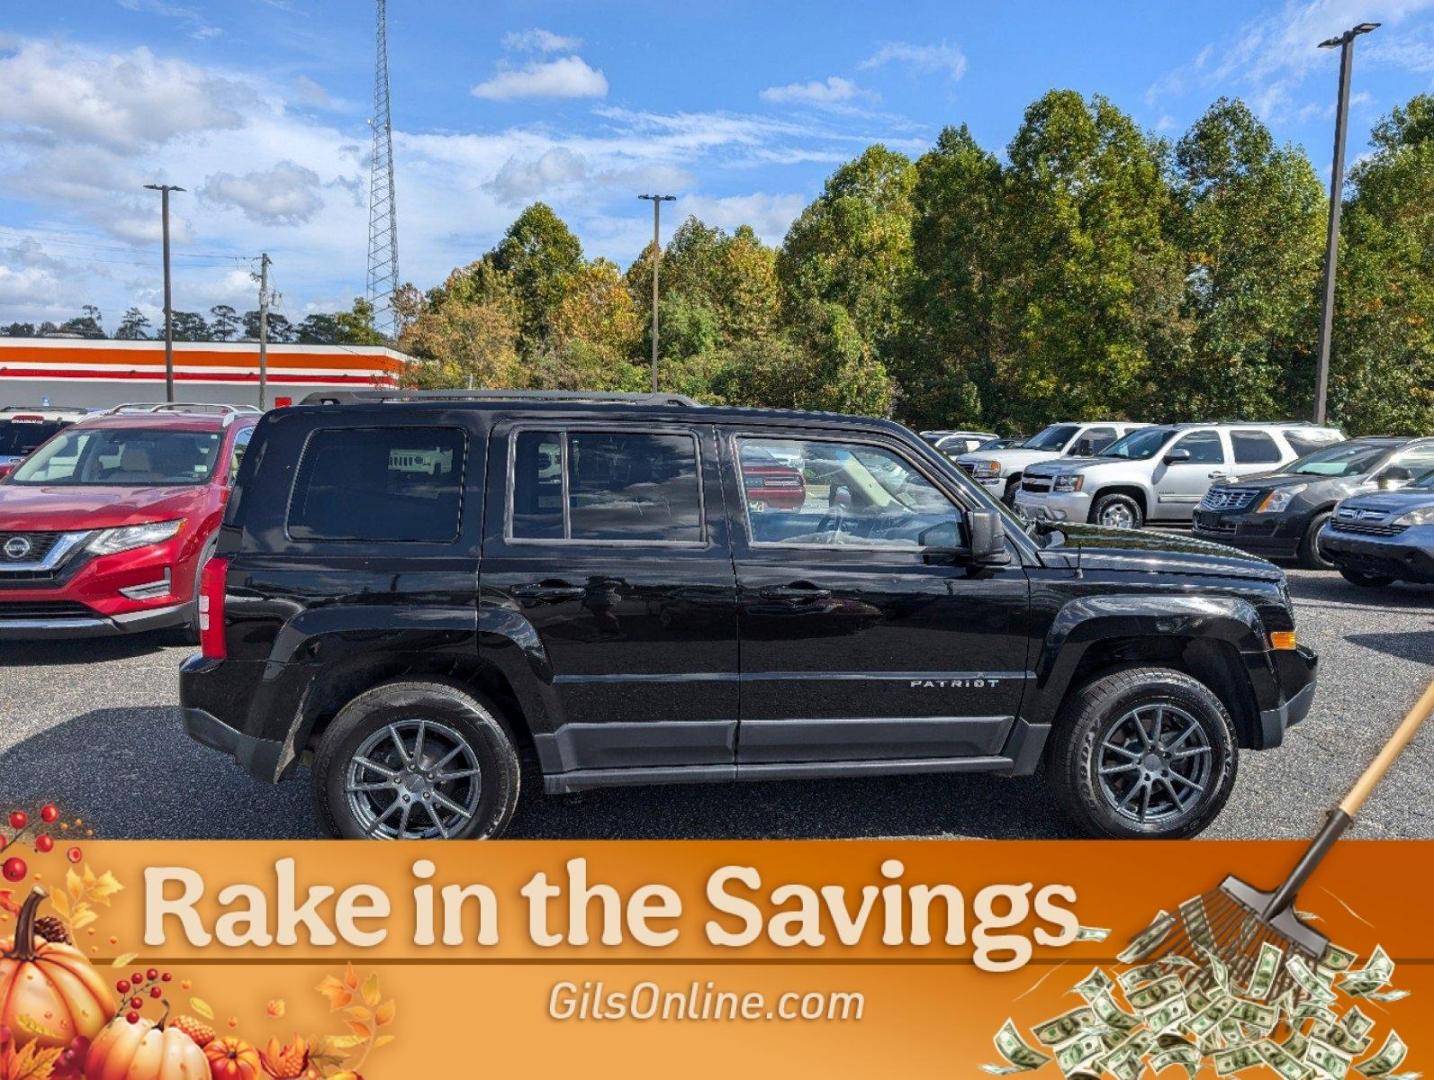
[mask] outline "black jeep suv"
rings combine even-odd
[[[1044,773],[1081,832],[1106,837],[1193,836],[1215,818],[1231,791],[1239,748],[1273,748],[1312,705],[1316,656],[1298,645],[1283,572],[1263,560],[1205,542],[1082,525],[1025,526],[916,435],[893,422],[839,415],[697,406],[681,397],[488,393],[392,394],[350,393],[267,414],[256,429],[202,584],[202,652],[182,665],[183,722],[193,738],[234,755],[253,776],[275,783],[311,753],[315,799],[325,827],[347,837],[496,837],[510,820],[525,757],[549,793],[612,785],[931,773]],[[775,461],[800,478],[800,499],[772,498],[762,489]],[[743,475],[748,460],[766,461],[762,477]]]

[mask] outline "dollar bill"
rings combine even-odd
[[[1106,940],[1112,931],[1108,928],[1082,926],[1078,927],[1075,941],[1090,941],[1101,942]]]
[[[1367,1049],[1372,1040],[1366,1035],[1354,1033],[1340,1024],[1320,1021],[1314,1024],[1310,1032],[1312,1038],[1316,1038],[1337,1049],[1351,1056],[1361,1053]]]
[[[1395,968],[1394,963],[1381,946],[1376,946],[1369,959],[1362,968],[1343,972],[1339,978],[1340,989],[1352,996],[1366,996],[1381,989],[1389,983]]]
[[[1304,1059],[1323,1074],[1341,1080],[1346,1076],[1352,1061],[1352,1055],[1343,1051],[1316,1037],[1310,1037]]]
[[[1180,1065],[1186,1070],[1187,1076],[1193,1079],[1201,1064],[1201,1054],[1195,1046],[1188,1044],[1173,1046],[1161,1051],[1153,1056],[1150,1061],[1150,1066],[1157,1074],[1174,1065]]]
[[[1279,973],[1284,956],[1283,950],[1269,942],[1262,942],[1247,989],[1247,997],[1264,1002],[1273,988],[1276,977]]]
[[[1298,1058],[1302,1058],[1305,1056],[1309,1041],[1307,1036],[1298,1031],[1293,1031],[1280,1044],[1288,1053]]]
[[[1305,1002],[1295,1007],[1292,1023],[1296,1025],[1301,1025],[1312,1020],[1318,1023],[1333,1025],[1337,1020],[1336,1014],[1327,1006],[1314,1002]]]
[[[1397,1001],[1409,996],[1409,990],[1392,989],[1387,991],[1373,992],[1362,995],[1368,1000],[1377,1002],[1386,1003]]]
[[[1202,897],[1196,896],[1182,903],[1178,910],[1190,939],[1195,945],[1208,950],[1214,950],[1216,945]]]
[[[1264,1061],[1257,1047],[1253,1044],[1246,1044],[1217,1051],[1213,1054],[1213,1064],[1217,1075],[1228,1076],[1261,1065]]]
[[[1166,965],[1156,961],[1131,968],[1117,976],[1117,980],[1122,989],[1128,993],[1135,987],[1145,983],[1153,982],[1169,973]]]
[[[1318,961],[1320,967],[1337,972],[1347,970],[1357,958],[1357,954],[1331,943],[1326,946]]]
[[[1130,1005],[1142,1014],[1148,1013],[1175,997],[1183,994],[1183,985],[1178,976],[1169,975],[1128,992],[1126,996]]]
[[[1165,941],[1176,924],[1176,918],[1162,909],[1150,924],[1133,938],[1127,947],[1119,953],[1117,959],[1124,964],[1134,963],[1148,956]]]
[[[1070,1043],[1058,1050],[1056,1058],[1058,1067],[1068,1076],[1076,1072],[1107,1050],[1100,1037],[1092,1032],[1078,1037]]]
[[[1309,967],[1302,957],[1296,955],[1290,957],[1286,964],[1286,971],[1305,994],[1313,1001],[1322,1005],[1327,1005],[1336,1001],[1336,995]]]
[[[1259,1054],[1269,1066],[1285,1080],[1302,1080],[1310,1074],[1310,1068],[1278,1044],[1266,1039],[1256,1044]]]
[[[1146,1024],[1150,1030],[1158,1032],[1168,1031],[1190,1017],[1190,1010],[1182,994],[1170,1000],[1146,1016]]]
[[[1114,1030],[1127,1032],[1139,1026],[1142,1021],[1127,1013],[1116,1003],[1110,993],[1106,992],[1097,995],[1090,999],[1090,1006],[1101,1023]]]
[[[1375,1021],[1364,1013],[1358,1006],[1354,1004],[1344,1015],[1340,1022],[1341,1027],[1355,1037],[1365,1036],[1374,1025]]]
[[[1279,1017],[1278,1010],[1273,1006],[1254,1001],[1236,999],[1235,1004],[1228,1018],[1248,1025],[1264,1033],[1268,1033],[1277,1025]]]
[[[1186,992],[1187,1001],[1190,1006],[1192,1014],[1202,1011],[1212,1002],[1212,997],[1198,985],[1187,983]]]
[[[1355,1065],[1356,1070],[1362,1074],[1370,1077],[1383,1076],[1391,1072],[1401,1064],[1407,1055],[1407,1047],[1397,1033],[1391,1030],[1381,1048],[1375,1056]]]
[[[1096,1024],[1096,1015],[1089,1006],[1082,1006],[1033,1027],[1032,1031],[1037,1041],[1047,1046],[1058,1046],[1093,1028]]]
[[[1230,988],[1230,981],[1227,967],[1213,950],[1202,949],[1206,964],[1206,969],[1211,980],[1223,991],[1228,992]]]
[[[1021,1037],[1013,1021],[1009,1017],[994,1037],[994,1045],[1008,1065],[983,1065],[982,1070],[994,1075],[1009,1075],[1015,1072],[1034,1070],[1049,1062],[1051,1058],[1028,1045]]]
[[[1073,987],[1076,993],[1090,1002],[1094,998],[1108,993],[1115,984],[1111,978],[1100,968],[1092,968],[1092,972]]]
[[[1187,1026],[1188,1030],[1198,1037],[1202,1037],[1218,1028],[1219,1024],[1228,1016],[1235,1006],[1235,1000],[1228,998],[1222,998],[1192,1016]]]

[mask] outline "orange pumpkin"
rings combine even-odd
[[[210,1080],[210,1067],[205,1052],[180,1028],[142,1019],[132,1024],[124,1017],[117,1017],[105,1027],[91,1045],[85,1064],[85,1080]]]
[[[265,1076],[260,1070],[260,1057],[258,1051],[248,1043],[234,1036],[213,1039],[205,1046],[204,1052],[207,1057],[213,1080],[254,1080]]]
[[[16,1048],[34,1040],[40,1047],[67,1047],[77,1036],[93,1040],[115,1011],[115,1001],[107,985],[79,950],[67,944],[48,941],[34,932],[37,909],[47,893],[37,886],[26,900],[17,921],[15,938],[0,944],[0,1027],[8,1027]]]

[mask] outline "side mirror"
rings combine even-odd
[[[970,537],[970,558],[973,563],[985,565],[1005,563],[1009,558],[1005,544],[1003,523],[998,512],[986,510],[975,510],[968,512],[966,519]]]
[[[1377,479],[1378,487],[1382,490],[1390,490],[1405,486],[1412,481],[1413,476],[1409,469],[1399,466],[1390,466],[1381,472]]]
[[[1191,454],[1189,450],[1185,449],[1175,449],[1167,453],[1163,459],[1165,464],[1170,465],[1190,462]]]

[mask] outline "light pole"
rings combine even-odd
[[[173,330],[171,288],[169,196],[171,191],[185,191],[180,186],[164,184],[146,184],[145,188],[161,192],[165,331],[165,370],[166,402],[175,401],[173,359]]]
[[[659,320],[659,291],[658,276],[661,257],[660,236],[660,205],[666,201],[674,201],[674,195],[642,194],[637,197],[653,202],[654,226],[652,281],[652,317],[651,388],[653,393],[658,392]]]
[[[1326,423],[1330,355],[1336,281],[1337,256],[1341,209],[1347,120],[1354,39],[1379,27],[1379,23],[1361,23],[1339,35],[1319,43],[1320,48],[1340,47],[1340,68],[1333,157],[1330,188],[1327,243],[1324,272],[1315,400],[1314,421],[1319,424]]]

